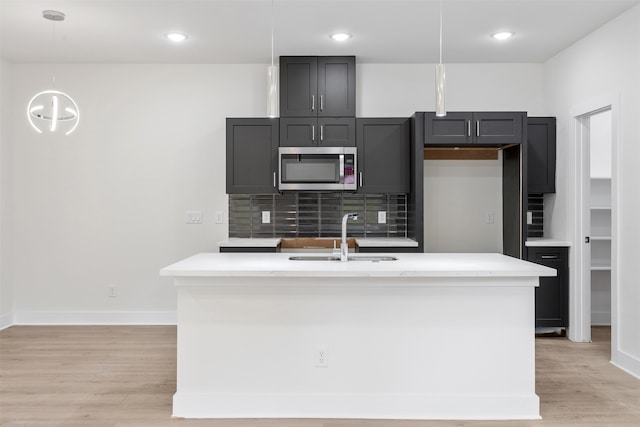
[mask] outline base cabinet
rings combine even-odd
[[[569,278],[568,255],[569,248],[565,247],[528,247],[528,261],[556,269],[557,273],[557,277],[540,277],[540,285],[535,291],[535,327],[568,327],[568,296]]]

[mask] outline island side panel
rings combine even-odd
[[[177,391],[174,397],[173,416],[193,418],[382,418],[401,419],[539,419],[539,400],[535,393],[534,318],[534,288],[538,278],[455,279],[455,287],[451,280],[431,278],[321,278],[265,277],[178,278],[178,354]],[[318,350],[326,350],[328,367],[316,367]]]

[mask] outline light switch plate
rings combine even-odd
[[[385,224],[387,220],[386,213],[386,211],[378,211],[378,223],[381,224]]]
[[[202,211],[197,211],[193,210],[195,211],[187,211],[185,214],[185,223],[188,224],[201,224],[202,222]]]
[[[270,211],[262,211],[262,222],[263,224],[267,224],[270,223]]]
[[[492,211],[486,211],[485,216],[485,220],[486,224],[494,224],[495,218],[494,212]]]

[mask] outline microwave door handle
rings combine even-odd
[[[339,183],[344,183],[344,154],[340,154],[339,157],[339,175],[340,173],[339,179]]]

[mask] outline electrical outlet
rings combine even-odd
[[[195,211],[187,211],[185,214],[185,223],[188,224],[201,224],[202,222],[202,211],[197,211],[193,210]]]
[[[113,298],[117,297],[117,286],[113,285],[109,285],[108,288],[108,296],[109,298]]]
[[[270,219],[270,211],[262,211],[262,223],[264,224],[268,224],[271,222]]]
[[[378,223],[381,224],[385,224],[387,220],[386,213],[386,211],[378,211]]]
[[[216,211],[215,214],[215,223],[218,224],[222,224],[223,222],[223,212],[221,211]]]
[[[528,225],[532,225],[533,223],[533,218],[532,216],[533,212],[531,211],[527,211],[527,223]]]
[[[320,347],[316,349],[315,356],[315,367],[322,368],[327,368],[328,366],[328,353],[326,347]]]

